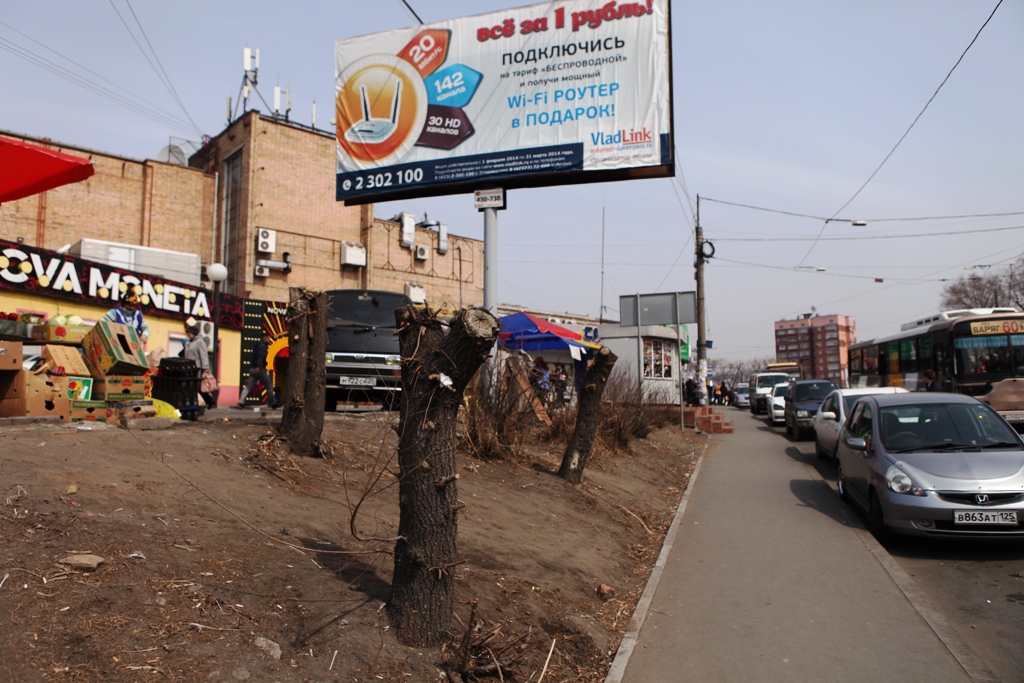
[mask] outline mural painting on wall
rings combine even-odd
[[[279,391],[284,385],[284,379],[287,369],[288,345],[287,324],[286,320],[287,304],[282,302],[251,300],[244,300],[244,316],[240,360],[240,377],[247,378],[250,373],[250,365],[254,350],[264,332],[268,332],[271,337],[266,363],[274,386],[278,388],[277,401],[284,400]],[[274,403],[273,397],[268,397],[267,391],[271,388],[260,385],[258,389],[254,389],[246,398],[246,404]]]
[[[139,273],[41,248],[0,240],[0,290],[4,290],[113,308],[128,290],[139,294],[143,314],[184,320],[190,317],[209,321],[213,319],[213,291],[151,275]],[[229,329],[240,329],[243,325],[242,297],[222,293],[218,324]]]

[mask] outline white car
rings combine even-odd
[[[767,398],[767,416],[769,424],[783,423],[785,420],[785,397],[789,386],[789,382],[775,384]]]
[[[813,419],[815,435],[815,449],[819,457],[835,458],[839,435],[850,409],[857,398],[865,395],[907,393],[907,389],[900,387],[869,387],[865,388],[857,388],[837,389],[826,396]]]

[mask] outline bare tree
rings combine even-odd
[[[433,311],[409,306],[396,310],[402,362],[398,457],[400,514],[399,535],[395,548],[392,594],[386,610],[400,640],[410,646],[436,646],[448,640],[454,604],[454,569],[460,563],[456,558],[457,518],[459,507],[455,461],[456,423],[466,386],[490,353],[500,325],[486,309],[472,308],[458,311],[446,328]]]
[[[602,396],[609,376],[617,360],[617,356],[606,347],[602,346],[596,354],[593,364],[589,369],[583,381],[583,386],[579,396],[576,427],[563,455],[559,476],[574,484],[580,483],[585,466],[592,450],[597,431],[600,416]]]
[[[940,304],[943,309],[1009,307],[1013,307],[1019,310],[1024,309],[1024,256],[1020,256],[1003,271],[988,271],[984,273],[973,272],[946,285],[942,293]]]
[[[324,413],[326,374],[325,358],[329,307],[325,293],[292,287],[289,294],[290,302],[287,310],[289,354],[286,395],[282,419],[281,434],[287,440],[292,453],[318,457],[321,453],[321,441],[324,423]]]

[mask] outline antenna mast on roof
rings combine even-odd
[[[258,83],[259,57],[259,48],[253,50],[246,46],[243,51],[243,64],[244,72],[239,97],[243,113],[249,109],[249,97],[251,89],[255,87]],[[231,108],[231,100],[229,97],[228,104],[228,125],[236,118],[235,113]]]

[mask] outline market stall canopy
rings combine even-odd
[[[60,186],[85,180],[94,174],[95,170],[91,160],[66,154],[25,142],[0,136],[0,203],[9,202],[46,191]]]
[[[601,348],[598,345],[584,341],[581,334],[524,312],[519,312],[499,318],[501,329],[498,336],[503,348],[529,351],[569,349],[576,358],[577,352],[588,353],[593,349]]]

